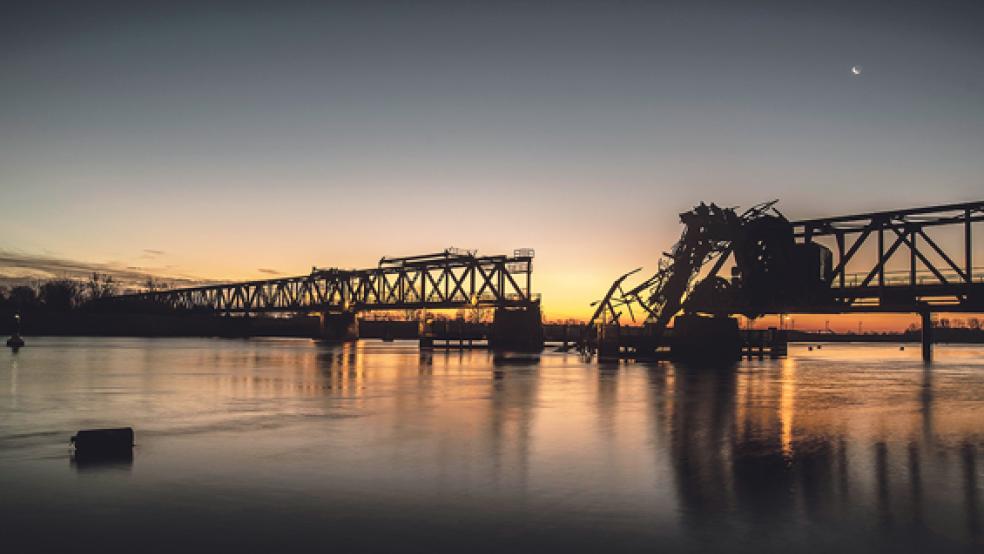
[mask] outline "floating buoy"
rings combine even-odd
[[[905,347],[904,346],[900,346],[899,349],[900,351],[904,351]]]
[[[19,312],[14,314],[14,319],[15,329],[13,334],[6,342],[7,346],[15,349],[24,346],[25,342],[20,335],[21,327],[21,316]]]

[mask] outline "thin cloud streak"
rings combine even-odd
[[[166,282],[172,287],[193,286],[212,282],[192,277],[161,274],[150,269],[136,266],[124,266],[113,263],[88,262],[63,258],[30,254],[0,249],[0,283],[9,286],[13,286],[33,283],[38,280],[62,278],[84,280],[95,273],[111,276],[123,290],[139,288],[150,278]]]

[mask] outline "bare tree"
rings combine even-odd
[[[159,291],[166,290],[170,287],[164,280],[156,279],[152,276],[148,276],[147,280],[144,283],[144,288],[146,292],[154,292]]]
[[[116,295],[117,291],[117,287],[111,275],[101,275],[97,273],[93,273],[90,277],[86,284],[89,300],[96,300]]]
[[[471,323],[486,323],[492,321],[494,313],[494,308],[475,306],[468,309],[467,320]]]

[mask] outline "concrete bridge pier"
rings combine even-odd
[[[736,318],[719,316],[705,316],[694,314],[682,314],[674,318],[673,339],[671,346],[671,355],[674,360],[721,363],[734,363],[742,358],[742,340]],[[765,354],[765,335],[759,335],[757,346],[757,356],[762,359]]]
[[[920,312],[921,322],[921,342],[922,358],[924,362],[930,362],[932,359],[932,338],[933,330],[931,316],[931,312],[927,311]]]
[[[621,330],[619,326],[602,324],[598,326],[596,330],[597,344],[597,354],[599,360],[618,360],[621,356]]]
[[[542,352],[544,343],[544,338],[541,312],[539,304],[535,304],[520,308],[495,308],[489,339],[489,347],[494,350],[524,352]]]
[[[433,321],[429,320],[422,320],[418,322],[418,327],[419,345],[420,349],[432,349],[434,346],[434,330]]]
[[[320,335],[322,340],[330,342],[345,342],[354,341],[359,338],[358,329],[358,321],[355,313],[350,311],[338,312],[329,312],[325,311],[320,314]]]

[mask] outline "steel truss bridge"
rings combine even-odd
[[[899,312],[984,312],[984,268],[974,266],[973,249],[974,224],[984,221],[984,201],[859,214],[792,222],[797,241],[822,243],[833,251],[833,268],[830,283],[830,301],[821,305],[788,306],[788,313]]]
[[[122,295],[105,299],[107,303],[136,309],[149,308],[208,312],[226,315],[239,314],[245,315],[282,312],[310,312],[347,313],[376,310],[445,309],[493,307],[498,308],[525,308],[539,303],[539,296],[531,293],[533,249],[516,250],[512,255],[476,256],[474,251],[448,249],[441,253],[381,259],[376,268],[351,270],[314,268],[309,275]]]

